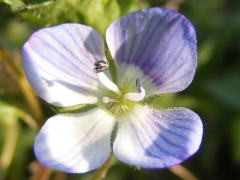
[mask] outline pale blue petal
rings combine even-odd
[[[153,109],[143,106],[137,105],[132,113],[125,115],[118,120],[119,129],[113,147],[113,151],[117,158],[126,163],[135,166],[139,166],[145,168],[162,168],[172,166],[180,163],[196,152],[201,144],[203,128],[201,120],[197,114],[190,110],[185,108],[180,108],[164,110]]]
[[[108,158],[110,154],[111,149],[111,145],[110,140],[112,130],[115,122],[113,117],[109,113],[104,110],[98,108],[84,113],[78,114],[61,114],[54,116],[47,121],[42,128],[37,136],[35,141],[34,148],[35,154],[37,158],[44,166],[48,166],[62,171],[73,173],[83,173],[97,168],[103,164]]]
[[[122,85],[136,82],[136,78],[139,78],[144,89],[150,84],[152,85],[151,92],[147,92],[147,95],[175,92],[185,89],[191,82],[195,73],[197,62],[196,39],[195,31],[191,23],[182,15],[172,10],[161,8],[152,8],[132,13],[122,17],[111,24],[107,30],[106,37],[109,48],[114,60],[116,63],[117,76],[118,84]],[[147,81],[141,79],[145,76],[150,80]]]
[[[92,104],[97,102],[97,96],[100,92],[99,85],[96,75],[93,70],[95,61],[105,59],[104,50],[104,44],[100,35],[90,27],[77,24],[63,24],[54,27],[46,28],[40,30],[34,33],[24,45],[22,50],[23,62],[23,67],[27,78],[33,88],[39,96],[49,103],[58,106],[67,106],[87,103]]]

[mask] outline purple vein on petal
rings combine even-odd
[[[128,53],[130,54],[126,54],[130,57],[127,57],[121,58],[121,61],[123,61],[127,63],[139,63],[139,59],[142,54],[148,46],[148,44],[151,40],[152,35],[153,36],[152,32],[153,32],[161,25],[156,23],[157,24],[153,24],[151,25],[155,27],[151,27],[150,31],[149,29],[149,33],[142,38],[141,39],[140,45],[138,44],[137,43],[138,47],[136,48],[135,46],[131,46],[134,48]],[[139,24],[137,25],[141,25],[142,28],[144,28],[144,24],[137,23]],[[134,42],[136,41],[133,41],[138,36],[134,35],[134,39],[131,41]],[[135,53],[133,58],[130,58],[132,55],[134,51]],[[127,29],[128,25],[124,27],[126,28],[124,29]],[[145,18],[147,19],[148,18],[148,14]],[[140,53],[136,53],[137,50]],[[139,31],[140,33],[142,32],[140,31]]]
[[[151,31],[147,33],[149,35],[147,36],[146,34],[145,38],[146,40],[147,41],[143,40],[142,45],[146,45],[141,47],[143,47],[140,51],[140,52],[144,52],[144,50],[148,48],[152,48],[153,50],[151,51],[154,51],[154,47],[155,48],[152,44],[151,46],[152,43],[156,46],[154,41],[157,39],[153,38],[157,36],[155,36],[156,32],[157,34],[161,34],[166,30],[163,28],[162,27],[159,31],[159,27],[161,27],[162,26],[161,21],[159,22],[155,22],[154,26],[151,30]],[[149,63],[149,59],[153,58],[152,57],[148,55],[145,55],[147,59],[144,61],[140,61],[142,53],[137,53],[135,54],[139,56],[133,58],[133,60],[136,62],[141,64],[138,64],[142,67],[146,67],[146,63]],[[151,64],[154,64],[154,60],[153,62],[150,62],[152,63],[147,65],[152,67],[156,66],[154,65],[151,66]],[[166,47],[162,46],[162,49],[159,50],[162,50],[164,52]],[[162,33],[158,32],[161,30]],[[157,59],[158,61],[160,60],[158,59]],[[169,37],[169,39],[168,42],[170,39]],[[173,23],[172,21],[171,23]],[[150,51],[149,53],[151,53]],[[159,54],[161,54],[160,52]]]
[[[95,51],[96,49],[97,54],[101,54],[99,53],[101,52],[99,48],[100,48],[96,43],[96,42],[92,33],[91,32],[91,36],[90,34],[93,44],[94,42]],[[95,56],[96,61],[100,59],[96,59],[99,58]]]
[[[89,33],[87,38],[85,40],[81,35],[81,31],[79,31],[79,35],[78,39],[79,37],[82,43],[83,41],[83,45],[84,45],[87,52],[91,54],[90,55],[95,57],[90,59],[95,61],[91,61],[93,65],[94,63],[94,62],[100,59],[103,59],[104,53],[104,44],[100,45],[96,43],[103,40],[97,39],[97,37],[98,35],[100,39],[101,38],[95,30],[92,30],[91,33]],[[91,71],[93,67],[90,67]],[[103,49],[100,48],[103,47]],[[93,44],[90,44],[91,43]]]
[[[56,66],[56,68],[60,69],[60,66],[63,64],[59,64],[59,66],[56,64],[55,64],[53,60],[49,59],[51,57],[47,56],[48,55],[44,53],[40,53],[39,54],[38,49],[34,44],[33,46],[30,40],[29,44],[31,47],[36,53],[37,54],[43,58],[43,59],[47,60],[47,62],[55,66]],[[34,38],[39,40],[40,41],[41,41],[45,48],[46,47],[47,47],[57,54],[62,58],[60,59],[68,59],[67,57],[60,52],[52,45],[47,42],[43,39],[37,36],[34,37]],[[63,63],[64,67],[69,67],[68,65],[71,63],[67,63],[65,64],[64,62],[64,65]]]
[[[149,137],[151,137],[153,143],[149,146],[155,145],[154,146],[161,150],[161,152],[162,152],[169,155],[175,157],[180,158],[182,158],[178,156],[180,155],[175,153],[177,152],[170,153],[166,148],[164,148],[162,143],[164,142],[169,146],[168,149],[177,150],[181,149],[182,152],[184,152],[184,146],[177,144],[174,143],[169,141],[168,138],[167,138],[156,130],[156,128],[148,123],[144,124],[147,125],[148,125],[151,130],[154,131],[157,135],[154,140],[148,132],[142,124],[142,128],[144,128],[146,133],[147,133]],[[161,154],[156,155],[152,154],[154,153],[149,151],[151,150],[147,148],[145,152],[147,153],[151,153],[154,157],[158,157],[158,159],[160,155],[161,157]],[[158,143],[160,143],[159,140],[161,140],[161,144]]]
[[[178,79],[173,79],[170,81],[172,82],[164,83],[164,85],[166,89],[167,85],[173,84],[175,82],[181,79],[185,76],[189,74],[190,72],[191,74],[191,71],[187,71],[186,73],[180,76],[176,76],[177,78]],[[167,68],[165,71],[164,70],[162,74],[161,72],[161,74],[164,78],[160,81],[155,84],[160,85],[169,78],[172,78],[170,77],[174,75],[172,73],[168,73],[168,74],[165,78],[164,76],[164,71],[165,73],[166,75],[167,73]],[[182,63],[176,68],[178,69],[174,69],[174,73],[175,72],[179,71],[181,68],[184,68],[184,65],[187,64],[187,61],[184,61],[184,63]],[[174,62],[173,60],[172,63]]]
[[[129,60],[133,60],[132,59],[134,60],[134,57],[131,57],[136,54],[137,48],[132,48],[129,53]],[[141,30],[143,27],[139,22],[136,26],[135,30],[135,34],[139,34],[141,31]],[[137,36],[134,36],[134,37],[130,46],[130,47],[134,47],[136,42],[137,43],[138,43],[137,38]],[[132,62],[135,63],[135,61]]]
[[[127,28],[123,28],[123,31],[121,39],[125,42],[127,41],[126,36],[127,38]],[[122,46],[122,52],[121,56],[122,54],[122,59],[126,58],[125,57],[124,55],[127,48],[126,46]],[[126,27],[127,27],[128,21],[128,19],[125,19],[127,20],[122,22],[125,23],[121,26]]]
[[[152,69],[154,69],[153,68],[157,70],[158,69],[158,75],[154,80],[157,85],[162,85],[163,83],[165,84],[164,85],[166,88],[167,83],[165,83],[164,82],[167,80],[167,79],[172,77],[174,73],[176,73],[182,67],[187,63],[188,63],[186,58],[183,60],[182,61],[178,66],[171,70],[169,68],[173,67],[174,66],[174,62],[176,62],[177,58],[182,58],[178,56],[174,58],[170,55],[173,54],[174,54],[174,51],[176,51],[176,48],[172,48],[172,50],[169,54],[168,59],[167,57],[163,64],[162,63],[160,67],[161,69],[160,73],[158,67],[157,69],[156,66],[158,64],[153,62],[153,63],[147,66]],[[145,69],[144,70],[145,73],[151,72],[151,74],[155,77],[153,73],[152,74],[153,70]],[[183,47],[176,52],[175,52],[175,54],[179,54],[178,52],[184,51],[182,50],[186,48],[185,47],[184,45]],[[178,45],[176,42],[175,47],[179,46]],[[163,77],[161,79],[157,78],[159,77]],[[171,82],[169,83],[170,85],[171,83]],[[180,42],[179,40],[178,43]],[[178,79],[180,79],[179,77]],[[173,81],[172,79],[171,81]]]
[[[81,57],[77,57],[72,51],[72,50],[65,46],[62,42],[58,40],[59,39],[53,36],[53,35],[49,33],[49,37],[50,35],[56,42],[57,40],[57,43],[61,45],[66,51],[67,52],[73,57],[77,60],[78,59]],[[67,63],[72,65],[71,66],[71,67],[75,67],[77,71],[81,71],[79,73],[83,74],[81,73],[83,73],[88,76],[88,72],[87,74],[86,71],[81,69],[78,69],[80,68],[69,59],[69,56],[66,56],[56,49],[55,49],[57,53],[61,54],[62,57],[65,57],[65,59],[68,59]],[[83,62],[81,65],[82,67],[83,65],[86,66]],[[90,62],[90,58],[85,57],[89,60]]]
[[[56,82],[60,84],[69,86],[70,85],[71,87],[71,83],[63,82],[60,80],[58,80],[59,77],[57,75],[51,74],[43,68],[38,67],[40,68],[38,69],[40,69],[47,74],[56,79],[57,80],[51,80],[51,83]],[[89,93],[89,90],[88,89],[79,87],[80,86],[75,87],[75,85],[72,85],[75,90],[77,91],[78,90],[82,92],[80,93]],[[42,77],[40,78],[48,84],[49,82],[48,80]],[[31,73],[34,77],[36,74],[35,72],[28,72],[29,76]],[[86,81],[85,84],[92,86],[92,84],[88,81]],[[72,77],[76,78],[73,76],[72,76]],[[94,92],[93,89],[92,92]]]
[[[157,130],[161,129],[162,130],[164,129],[166,131],[170,132],[172,131],[168,131],[169,130],[163,128],[162,126],[156,123],[154,123],[155,125],[151,125],[151,123],[149,123],[146,119],[146,125],[148,125],[150,129],[154,131],[156,135],[157,134],[158,136],[156,137],[158,137],[171,146],[183,148],[184,147],[180,147],[182,146],[175,143],[169,141],[168,138],[163,135],[162,135],[160,131]],[[180,134],[175,133],[174,135],[178,136],[178,137],[182,137],[178,135]],[[156,129],[156,125],[157,126],[159,129]],[[185,137],[184,139],[186,140]],[[160,146],[162,145],[157,145]]]
[[[192,72],[189,72],[185,74],[177,78],[177,79],[172,81],[172,82],[166,83],[163,85],[167,87],[161,88],[163,89],[162,90],[170,92],[173,92],[176,88],[176,86],[170,88],[169,86],[168,88],[167,85],[174,84],[174,83],[179,81],[179,79],[183,79],[182,78],[187,76]]]
[[[145,149],[144,144],[143,146],[143,142],[140,138],[140,137],[145,138],[145,136],[143,136],[139,135],[139,132],[141,131],[137,131],[134,125],[132,124],[130,124],[130,126],[133,131],[135,135],[136,138],[137,136],[138,141],[143,149]]]
[[[176,58],[177,59],[182,57],[178,57],[178,56],[174,58],[172,58],[172,61],[169,61],[170,56],[167,60],[167,57],[166,60],[163,64],[162,66],[162,70],[163,70],[165,71],[161,71],[159,75],[160,77],[166,74],[167,74],[169,75],[160,81],[164,81],[169,78],[172,74],[173,73],[167,73],[170,67],[174,65],[174,62],[176,62]],[[175,72],[177,71],[187,63],[191,60],[190,57],[190,55],[186,56],[188,57],[185,57],[183,62],[177,67],[178,69],[175,68],[174,71]],[[180,52],[184,50],[185,48],[185,46],[183,46],[182,49],[179,50]],[[173,54],[174,50],[175,52],[175,47],[172,52],[169,54]]]
[[[89,73],[87,73],[71,62],[68,57],[63,54],[59,51],[52,45],[48,43],[41,38],[39,37],[34,37],[37,39],[41,41],[42,41],[42,43],[50,49],[61,57],[61,59],[68,59],[68,62],[67,60],[65,64],[64,61],[61,61],[61,64],[57,64],[56,62],[51,59],[48,59],[51,57],[46,56],[48,55],[43,53],[39,54],[37,49],[35,49],[35,47],[30,44],[33,50],[37,52],[37,54],[41,56],[44,60],[45,58],[49,64],[51,64],[56,67],[56,69],[62,70],[62,66],[64,66],[64,68],[69,68],[71,69],[67,71],[69,72],[63,71],[69,75],[70,75],[70,72],[74,78],[74,75],[76,78],[76,74],[72,74],[72,73],[77,72],[83,74],[87,77],[91,79],[97,79],[94,77],[89,76]],[[52,38],[54,38],[53,36]],[[39,65],[38,67],[40,67]]]
[[[173,54],[179,54],[174,51],[176,51],[176,47],[178,47],[178,46],[181,41],[182,40],[178,40],[178,42],[174,42],[172,41],[171,45],[170,43],[170,42],[175,35],[173,32],[172,34],[168,39],[165,44],[170,44],[169,46],[171,46],[171,52],[168,52],[168,57],[166,58],[161,59],[161,61],[159,61],[160,54],[161,55],[162,55],[167,52],[167,48],[168,47],[164,46],[160,49],[159,49],[160,51],[155,54],[153,59],[152,56],[148,56],[145,62],[144,60],[143,63],[142,62],[141,67],[146,67],[146,64],[151,60],[152,60],[151,64],[148,64],[148,66],[150,69],[155,68],[158,63],[161,63],[161,69],[167,69],[171,66],[174,61],[175,63],[175,58],[172,58]],[[165,73],[165,71],[161,71],[161,74],[158,76],[163,76],[161,75]],[[166,62],[167,63],[169,64],[167,68],[163,67],[166,66]],[[172,31],[177,31],[178,27],[175,27],[177,28]],[[182,47],[182,49],[180,51],[184,48],[186,47]],[[180,26],[179,23],[178,26]],[[147,70],[149,70],[148,68]]]
[[[150,129],[154,130],[157,135],[158,133],[158,132],[156,128],[156,127],[160,129],[162,130],[160,131],[164,131],[172,135],[174,135],[180,138],[185,140],[189,141],[191,140],[186,137],[182,135],[177,133],[177,132],[170,130],[172,128],[168,127],[168,129],[163,126],[159,124],[154,121],[151,122],[154,124],[150,124],[148,121],[147,125],[151,128]],[[166,136],[159,134],[158,136],[162,138],[166,141],[173,146],[179,147],[179,146],[182,148],[184,148],[180,146],[182,145],[179,145],[175,143],[170,142]],[[186,130],[185,127],[184,129]],[[149,118],[151,118],[150,116]]]
[[[146,149],[145,152],[151,156],[154,157],[159,157],[155,155],[154,156],[153,152],[149,151],[142,143],[143,143],[143,139],[139,139],[141,138],[139,137],[144,138],[146,133],[150,139],[151,140],[153,140],[151,145],[153,145],[153,144],[165,154],[172,156],[174,156],[174,154],[172,154],[165,150],[165,149],[155,142],[154,141],[153,139],[146,128],[142,125],[140,126],[143,128],[145,132],[144,134],[139,131],[137,132],[135,129],[134,130],[132,126],[132,130],[133,129],[135,134],[136,134],[136,137],[141,145],[143,149]],[[149,142],[149,140],[145,139],[145,141]]]
[[[169,129],[171,129],[170,127],[167,129],[164,127],[156,123],[156,126],[160,129],[163,134],[165,134],[165,136],[160,134],[157,136],[162,139],[166,142],[172,146],[174,146],[174,147],[182,150],[183,152],[186,147],[185,146],[186,143],[191,144],[192,144],[193,147],[193,144],[191,140],[192,139],[187,138],[187,137],[180,134],[172,130]],[[173,142],[170,142],[168,139],[170,138],[176,138],[178,139]],[[178,128],[180,127],[176,126],[174,126]],[[185,127],[184,130],[186,131]],[[190,131],[194,132],[193,130]],[[189,131],[189,129],[186,130]],[[156,129],[155,132],[157,132]],[[185,143],[183,144],[180,143]],[[182,128],[181,126],[180,128]],[[154,129],[153,127],[152,129]],[[161,146],[160,144],[159,146]]]
[[[187,127],[179,125],[172,123],[167,122],[165,123],[169,126],[167,127],[172,127],[170,126],[174,127],[184,130],[190,131],[194,132],[194,130],[189,127]],[[166,130],[167,130],[167,129],[166,128]],[[173,131],[173,133],[174,133],[174,132]],[[175,131],[175,133],[176,133],[176,132]]]
[[[143,149],[145,149],[146,148],[143,143],[143,141],[149,141],[147,140],[146,140],[145,136],[135,129],[134,125],[133,124],[129,125],[131,126],[131,128],[133,131],[135,135],[135,136],[137,139],[142,148]],[[145,151],[146,153],[153,157],[156,157],[153,153],[149,151]],[[158,147],[163,153],[167,154],[169,153],[164,151],[166,150],[164,150],[160,147]],[[148,133],[148,137],[152,138],[151,137],[146,129],[143,127],[146,133],[147,135]],[[169,155],[173,156],[170,154],[169,154]],[[142,139],[139,138],[141,137]]]
[[[69,32],[68,28],[64,27],[63,28],[72,40],[73,42],[74,40],[74,42],[78,47],[79,52],[80,50],[81,55],[82,55],[87,59],[94,64],[94,62],[90,60],[92,60],[92,58],[90,58],[88,54],[84,51],[83,50],[78,41],[75,40],[77,39],[73,37],[72,33]],[[92,70],[92,67],[87,66],[90,64],[88,63],[87,63],[83,65],[85,65],[85,67],[86,67],[90,70]],[[80,42],[83,42],[83,39],[81,33],[78,34],[79,39],[80,37],[82,41]],[[79,61],[79,66],[80,64],[82,67],[82,63],[80,63],[82,61]],[[81,57],[78,57],[79,60]]]

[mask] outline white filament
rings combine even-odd
[[[119,95],[121,95],[121,93],[117,86],[115,86],[117,85],[113,83],[103,72],[96,73],[97,75],[98,80],[99,80],[103,86]]]
[[[124,97],[132,101],[138,101],[142,100],[145,96],[145,91],[141,86],[141,92],[139,93],[128,93],[124,95]]]

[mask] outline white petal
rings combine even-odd
[[[135,107],[132,113],[125,115],[118,120],[119,124],[119,129],[113,147],[113,151],[117,158],[126,163],[132,165],[147,168],[159,168],[168,167],[182,162],[197,151],[201,142],[202,136],[202,123],[198,115],[186,108],[180,108],[164,110],[152,109],[139,105]]]
[[[92,104],[97,102],[97,95],[100,93],[98,80],[94,71],[94,62],[98,60],[105,60],[104,49],[104,44],[100,35],[90,27],[78,24],[64,24],[53,27],[42,29],[34,33],[24,45],[22,50],[23,60],[23,67],[27,78],[33,88],[39,96],[49,103],[58,106],[67,106],[87,103]]]
[[[84,113],[78,114],[61,114],[54,116],[47,121],[42,128],[36,138],[34,148],[35,154],[37,158],[43,165],[48,166],[60,170],[72,173],[81,173],[89,171],[99,167],[106,161],[110,154],[111,149],[111,145],[110,140],[112,130],[115,122],[113,117],[107,112],[99,108],[97,108],[90,111]]]

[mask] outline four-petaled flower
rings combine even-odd
[[[193,154],[198,150],[202,137],[202,122],[198,115],[186,108],[159,109],[152,107],[145,98],[155,95],[176,92],[183,90],[190,84],[194,76],[197,63],[196,42],[195,30],[189,21],[182,15],[174,11],[161,8],[152,8],[132,13],[122,17],[111,24],[106,31],[106,41],[113,59],[107,61],[105,54],[104,43],[99,34],[90,27],[78,24],[64,24],[53,27],[42,29],[34,33],[24,45],[22,53],[24,70],[27,78],[33,88],[40,97],[52,105],[60,107],[74,107],[74,105],[97,105],[91,108],[87,108],[76,113],[65,113],[56,115],[47,120],[37,136],[34,145],[34,150],[37,158],[43,165],[52,167],[66,172],[81,173],[92,170],[102,165],[108,158],[112,149],[118,159],[128,164],[145,168],[161,168],[178,164]]]

